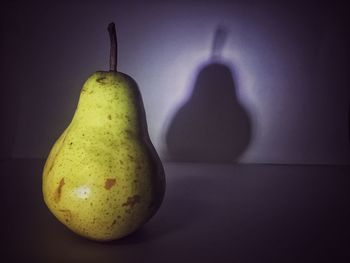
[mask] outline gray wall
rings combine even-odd
[[[142,4],[130,1],[96,1],[68,3],[42,4],[7,3],[4,7],[5,12],[1,19],[1,125],[1,158],[46,158],[52,144],[72,118],[81,87],[87,77],[96,70],[108,70],[109,43],[106,27],[111,20],[116,22],[119,41],[119,70],[132,76],[138,83],[144,100],[151,139],[164,160],[189,161],[263,163],[295,163],[350,164],[349,133],[349,101],[350,97],[348,20],[343,6],[327,4],[298,4],[293,1],[289,4],[266,1],[208,1],[204,4],[199,1],[157,1]],[[215,37],[218,27],[224,33]],[[214,39],[217,51],[212,51]]]

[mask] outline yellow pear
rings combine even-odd
[[[83,86],[76,111],[72,120],[53,146],[50,152],[44,167],[42,188],[45,203],[56,218],[74,232],[90,239],[101,241],[114,240],[125,236],[136,230],[155,214],[162,202],[165,190],[165,179],[163,166],[151,142],[148,134],[145,113],[140,92],[136,83],[131,77],[116,70],[117,52],[117,43],[114,22],[108,26],[111,42],[110,71],[99,71],[91,75]]]

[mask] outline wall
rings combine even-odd
[[[343,6],[324,4],[299,4],[293,1],[289,4],[270,1],[206,1],[160,1],[141,3],[130,1],[70,2],[27,4],[16,2],[7,2],[1,24],[2,39],[1,46],[2,95],[1,100],[1,158],[46,158],[52,144],[72,118],[78,99],[80,89],[86,78],[95,71],[108,69],[109,42],[106,27],[111,20],[116,22],[119,41],[119,69],[133,77],[139,85],[145,105],[151,139],[164,160],[189,161],[263,163],[299,163],[350,164],[349,129],[349,103],[350,99],[349,76],[349,38],[347,32],[350,24]]]

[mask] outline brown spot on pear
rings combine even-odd
[[[111,189],[116,183],[116,179],[113,179],[109,178],[107,179],[106,179],[105,183],[104,188],[107,190]]]
[[[63,177],[60,181],[58,186],[55,192],[54,193],[54,200],[57,204],[60,201],[62,190],[63,185],[64,187],[65,181],[64,183],[64,179]]]
[[[140,203],[141,199],[142,198],[138,195],[133,195],[135,196],[129,197],[127,198],[127,202],[123,203],[122,206],[129,206],[131,209],[135,204]]]
[[[65,220],[68,224],[69,221],[71,221],[72,217],[71,211],[68,209],[60,209],[59,211],[63,213]]]

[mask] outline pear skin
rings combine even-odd
[[[83,86],[76,111],[72,120],[53,146],[50,152],[44,167],[42,188],[45,203],[56,218],[74,232],[89,239],[101,241],[107,241],[121,238],[133,232],[149,220],[159,208],[163,199],[165,190],[165,178],[163,166],[157,153],[151,142],[148,134],[145,113],[140,92],[136,83],[132,78],[124,73],[113,71],[99,71],[91,75]]]

